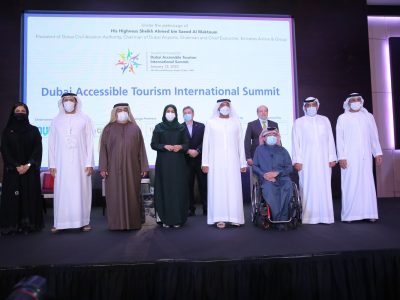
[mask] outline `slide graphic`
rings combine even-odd
[[[117,63],[116,65],[121,67],[122,73],[126,73],[125,72],[127,69],[129,73],[135,73],[135,71],[141,64],[137,61],[139,61],[139,54],[134,55],[130,50],[131,49],[128,49],[127,54],[123,53],[119,54],[119,58]]]
[[[293,20],[289,17],[197,15],[152,15],[49,13],[24,13],[23,77],[22,81],[23,101],[29,105],[31,122],[40,129],[43,139],[43,167],[47,167],[47,142],[51,121],[58,113],[58,101],[63,92],[75,92],[82,101],[82,110],[93,119],[95,130],[95,161],[98,162],[99,138],[103,128],[109,121],[112,108],[115,103],[126,102],[130,104],[134,116],[143,133],[150,165],[155,163],[156,153],[149,147],[154,126],[161,121],[163,109],[167,104],[176,104],[178,111],[178,120],[183,123],[182,108],[188,105],[194,108],[194,119],[204,123],[210,118],[217,99],[230,98],[233,106],[240,117],[244,134],[248,122],[256,119],[256,108],[262,104],[269,106],[269,118],[279,123],[284,146],[291,151],[291,129],[294,117],[295,83]]]

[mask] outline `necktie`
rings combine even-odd
[[[266,121],[262,121],[262,128],[265,129],[266,127]]]

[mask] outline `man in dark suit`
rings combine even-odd
[[[256,147],[259,145],[259,136],[263,128],[272,127],[276,127],[279,131],[278,125],[276,122],[268,120],[268,108],[264,105],[262,105],[257,108],[258,119],[248,123],[246,131],[244,143],[246,159],[249,166],[253,166],[253,159]]]
[[[204,131],[206,126],[202,123],[197,122],[193,120],[194,112],[193,108],[189,106],[183,107],[183,115],[185,122],[181,124],[184,125],[186,129],[186,133],[189,139],[189,149],[185,155],[188,168],[189,180],[189,216],[194,216],[196,207],[195,206],[194,188],[195,182],[195,176],[197,179],[203,210],[203,215],[207,215],[207,175],[202,172],[201,167],[201,162],[202,160],[201,155]]]

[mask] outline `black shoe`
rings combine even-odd
[[[287,227],[286,224],[277,224],[276,227],[277,230],[280,231],[287,231]]]
[[[207,209],[205,208],[203,208],[203,215],[207,215]]]
[[[195,210],[189,210],[188,215],[189,216],[195,216]]]

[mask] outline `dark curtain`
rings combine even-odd
[[[162,300],[175,299],[306,299],[337,300],[400,299],[400,250],[384,250],[380,251],[371,251],[327,254],[299,257],[254,258],[245,260],[200,262],[180,261],[175,260],[125,265],[69,266],[51,266],[9,269],[0,269],[0,299],[4,299],[10,292],[13,285],[25,276],[40,275],[47,278],[48,289],[55,299],[158,299]]]

